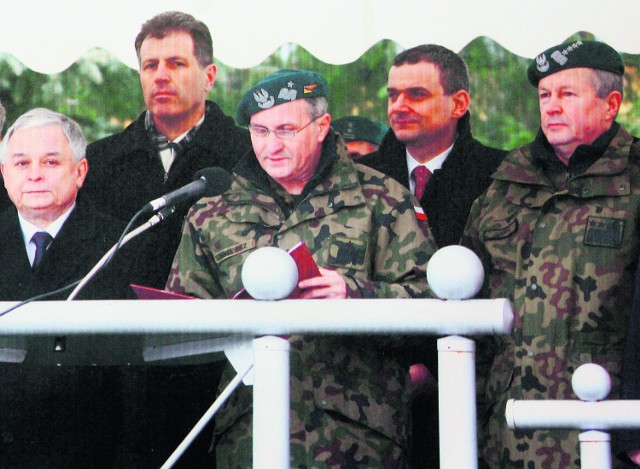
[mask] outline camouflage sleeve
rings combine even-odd
[[[214,272],[211,253],[206,243],[202,242],[200,230],[193,223],[195,214],[193,207],[185,219],[183,227],[182,237],[172,265],[166,287],[167,291],[183,294],[200,298],[226,298],[225,294]]]
[[[347,279],[348,296],[352,298],[423,298],[429,295],[426,277],[426,264],[435,251],[436,246],[426,221],[419,220],[414,208],[418,204],[410,193],[402,188],[377,199],[373,212],[375,232],[371,242],[373,251],[371,273],[369,277],[355,275]]]

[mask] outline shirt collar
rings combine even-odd
[[[64,224],[71,214],[76,205],[75,202],[69,209],[45,228],[39,228],[28,221],[18,212],[18,216],[25,246],[28,253],[30,252],[30,243],[31,239],[36,232],[45,231],[51,235],[54,240]],[[31,250],[35,251],[35,247]]]
[[[411,174],[414,168],[421,165],[424,166],[432,172],[432,173],[441,168],[452,149],[455,143],[455,141],[451,146],[441,153],[428,161],[422,164],[417,161],[410,153],[408,149],[406,151],[406,158],[409,174]]]
[[[153,135],[162,135],[157,130],[154,123],[151,113],[147,110],[145,114],[145,118],[144,121],[145,125],[145,129]],[[197,123],[193,127],[182,134],[173,140],[171,142],[179,142],[185,138],[189,133],[197,131],[205,120],[206,110]]]

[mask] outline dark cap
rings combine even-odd
[[[237,109],[237,122],[241,125],[248,125],[253,114],[298,99],[306,99],[327,96],[328,92],[328,85],[325,79],[317,72],[305,70],[282,69],[267,76],[251,88],[243,97]]]
[[[602,42],[583,40],[577,40],[552,47],[537,56],[528,67],[527,76],[530,83],[536,87],[541,79],[560,71],[573,68],[590,68],[608,71],[620,76],[624,75],[624,63],[618,52],[608,45]]]
[[[388,127],[380,122],[359,116],[347,116],[331,122],[332,127],[341,134],[346,142],[357,141],[366,141],[375,144],[380,145],[381,141],[388,130]]]

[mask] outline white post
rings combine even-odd
[[[290,438],[290,403],[289,342],[285,339],[273,336],[266,336],[253,340],[254,358],[253,414],[253,468],[258,469],[288,469],[290,464],[289,459],[290,450],[289,446]]]
[[[475,344],[473,340],[457,336],[449,336],[438,340],[438,371],[440,455],[440,468],[445,469],[477,469],[477,454],[475,384]]]
[[[611,438],[608,433],[600,431],[593,430],[583,432],[579,434],[580,448],[581,469],[611,469],[612,465],[612,460],[610,448],[610,442]]]

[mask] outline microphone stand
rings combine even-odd
[[[152,217],[146,222],[135,229],[122,238],[122,240],[118,242],[108,251],[104,255],[92,269],[82,278],[80,282],[70,294],[66,301],[74,300],[80,291],[95,275],[98,271],[104,267],[119,248],[124,245],[130,240],[136,237],[174,213],[175,209],[175,205],[170,205],[165,207]]]

